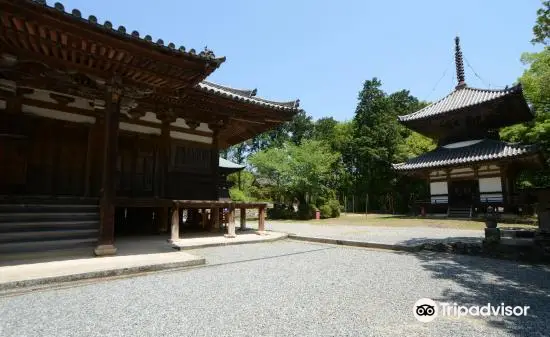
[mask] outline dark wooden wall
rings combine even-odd
[[[103,163],[103,127],[102,123],[90,124],[80,124],[24,115],[10,115],[0,112],[0,195],[35,195],[100,197]],[[161,194],[160,149],[161,144],[159,136],[137,134],[120,131],[119,136],[117,168],[115,180],[118,196],[131,197],[163,197],[175,199],[213,199],[217,180],[212,179],[211,150],[207,145],[197,145],[172,140],[171,153],[164,195]]]
[[[167,196],[174,199],[187,200],[210,200],[214,199],[215,184],[219,181],[212,179],[211,154],[212,149],[201,147],[191,147],[181,143],[174,143],[171,150],[171,161],[168,176],[168,185],[166,189]]]
[[[56,195],[83,195],[85,186],[84,178],[86,165],[86,153],[88,128],[84,125],[65,123],[49,119],[34,117],[24,117],[6,114],[2,114],[2,123],[5,129],[0,146],[0,164],[1,168],[0,182],[1,194]],[[6,118],[23,119],[19,121],[20,127],[16,129],[10,128],[10,123],[5,124]]]

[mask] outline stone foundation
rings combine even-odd
[[[533,263],[539,263],[550,264],[550,245],[539,245],[535,244],[527,245],[513,245],[489,243],[466,243],[462,242],[442,243],[437,243],[426,243],[418,246],[419,251],[427,251],[442,252],[465,255],[479,256],[519,261]]]

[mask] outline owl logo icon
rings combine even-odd
[[[426,298],[422,298],[415,303],[413,307],[413,313],[416,319],[421,322],[430,322],[434,320],[437,315],[437,304],[432,299]]]

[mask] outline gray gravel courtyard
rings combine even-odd
[[[287,240],[270,243],[220,247],[188,251],[206,257],[208,266],[95,283],[60,289],[52,289],[8,297],[0,297],[0,337],[60,336],[453,336],[548,336],[550,323],[550,268],[468,256],[435,254],[412,254],[315,244]],[[418,323],[412,315],[412,306],[420,297],[428,297],[438,301],[456,302],[462,305],[495,303],[532,306],[528,317],[497,319],[464,318],[454,319],[439,317],[429,323]]]
[[[299,221],[293,222],[267,221],[266,226],[267,230],[279,231],[298,235],[362,241],[387,244],[411,245],[415,245],[427,242],[444,241],[481,242],[484,236],[484,230],[459,229],[424,227],[397,227],[342,225],[315,225]],[[254,222],[246,226],[256,228],[255,222]]]

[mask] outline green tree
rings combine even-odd
[[[267,178],[274,182],[276,186],[276,196],[279,201],[298,199],[302,203],[314,202],[320,196],[327,193],[329,189],[328,184],[332,177],[332,169],[333,165],[339,158],[340,154],[332,151],[328,145],[323,142],[311,140],[304,140],[299,146],[292,143],[286,143],[283,147],[277,148],[271,148],[257,153],[251,156],[249,160],[258,176]]]
[[[314,124],[311,116],[309,116],[302,110],[296,114],[293,118],[287,125],[287,129],[290,134],[290,139],[294,144],[299,145],[303,140],[307,139],[311,139],[314,127]]]
[[[323,141],[328,142],[326,143],[331,143],[335,137],[336,127],[338,125],[338,121],[331,117],[326,117],[320,119],[315,122],[313,126],[312,139]]]
[[[357,194],[368,194],[372,196],[380,196],[389,188],[388,184],[395,176],[391,166],[392,160],[397,151],[398,145],[402,139],[399,133],[399,126],[396,121],[395,114],[392,110],[392,102],[381,88],[381,82],[376,78],[365,81],[362,90],[359,94],[359,102],[355,114],[354,121],[352,166]]]
[[[550,39],[550,1],[547,0],[542,2],[543,7],[537,10],[537,18],[535,26],[534,25],[533,30],[534,38],[530,41],[533,43],[540,43],[548,46]]]
[[[544,50],[538,53],[524,53],[521,60],[530,67],[523,74],[520,79],[524,89],[524,93],[528,102],[532,104],[532,107],[535,113],[535,119],[531,122],[504,128],[500,131],[501,138],[510,141],[515,141],[538,144],[545,155],[546,158],[550,158],[550,67],[550,47],[545,47]],[[525,172],[522,176],[520,184],[524,186],[550,186],[550,172],[549,170],[534,172]]]

